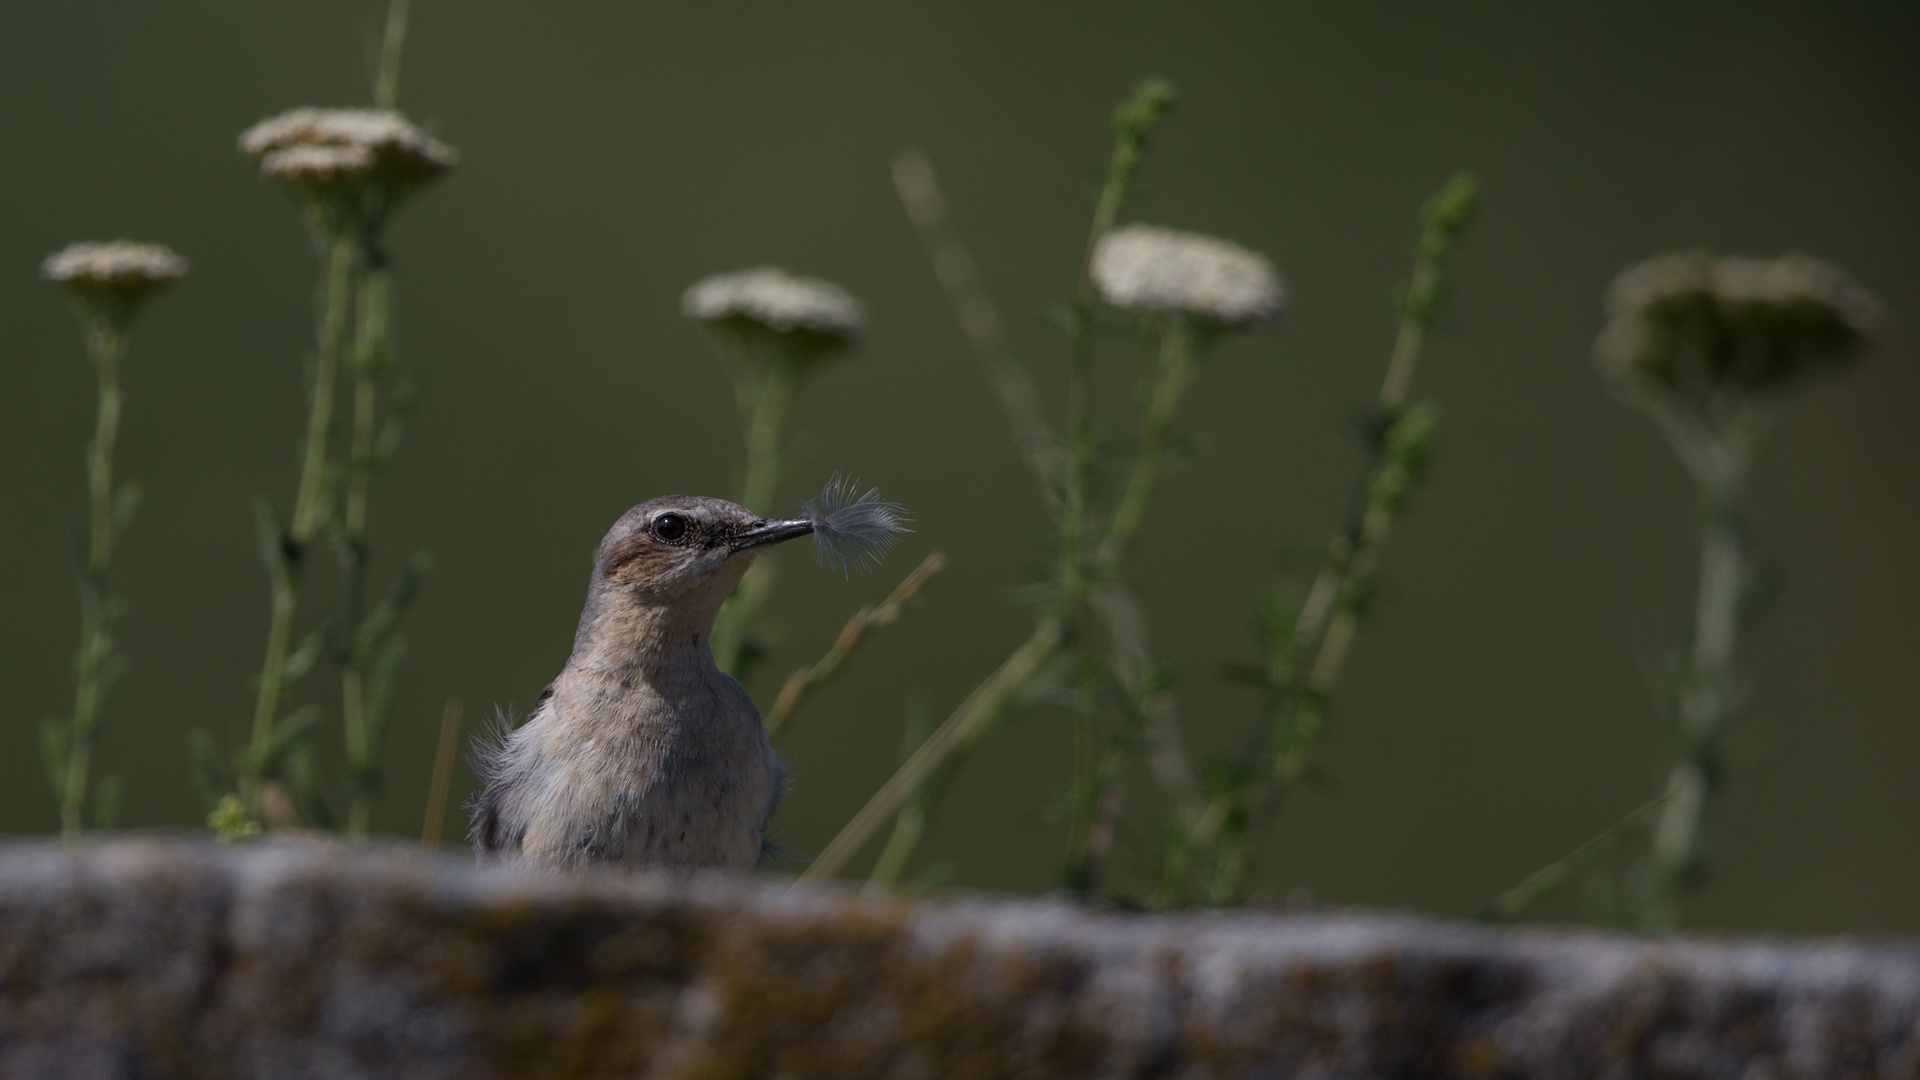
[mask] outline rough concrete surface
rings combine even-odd
[[[317,843],[230,846],[132,838],[64,848],[36,842],[0,846],[0,1077],[700,1077],[1328,1077],[1740,1078],[1920,1077],[1920,945],[1883,943],[1781,943],[1540,930],[1497,930],[1385,915],[1244,913],[1147,915],[1088,912],[1060,902],[982,898],[882,904],[836,889],[793,892],[772,878],[542,876],[487,870],[398,848],[351,850]]]

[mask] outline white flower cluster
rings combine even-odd
[[[138,296],[165,287],[184,277],[188,270],[188,261],[164,246],[123,241],[76,243],[48,257],[41,266],[41,277],[81,292],[112,292]]]
[[[460,155],[451,147],[428,136],[401,114],[389,111],[299,108],[263,121],[245,131],[238,142],[242,151],[260,162],[263,174],[297,187],[322,188],[372,178],[381,181],[395,194],[433,179],[457,164]]]
[[[1243,327],[1278,318],[1285,306],[1285,288],[1280,276],[1266,257],[1226,240],[1149,225],[1130,225],[1107,232],[1096,244],[1091,263],[1092,279],[1103,300],[1116,307],[1146,314],[1182,314],[1219,327]]]
[[[1606,374],[1666,390],[1695,393],[1716,387],[1760,391],[1780,386],[1813,369],[1851,360],[1875,334],[1881,319],[1880,304],[1838,267],[1796,253],[1775,259],[1717,256],[1693,250],[1654,257],[1621,272],[1608,292],[1606,325],[1596,345],[1596,359]]]
[[[705,277],[687,289],[682,298],[682,312],[691,319],[713,325],[741,318],[779,334],[804,333],[822,336],[842,343],[857,339],[865,330],[866,318],[862,304],[844,289],[827,281],[794,275],[778,268],[763,267]]]

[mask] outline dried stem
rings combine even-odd
[[[1089,425],[1087,382],[1091,338],[1089,328],[1093,297],[1089,267],[1094,244],[1112,225],[1128,193],[1151,130],[1172,104],[1172,88],[1158,79],[1142,82],[1114,114],[1115,143],[1080,264],[1069,330],[1071,338],[1066,428],[1070,455],[1065,472],[1047,492],[1058,508],[1060,602],[1043,612],[1031,636],[923,743],[799,878],[802,883],[831,876],[941,767],[956,768],[956,757],[971,748],[1050,659],[1077,639],[1088,599],[1086,541],[1088,521],[1086,500],[1094,442]],[[1044,423],[1030,393],[1031,383],[998,341],[998,319],[973,280],[971,260],[945,225],[945,207],[925,160],[911,156],[896,164],[895,177],[908,211],[927,238],[940,278],[1003,399],[1020,449],[1044,483],[1053,469],[1033,448]],[[921,830],[895,832],[903,847],[888,854],[903,866]],[[1091,717],[1080,717],[1076,724],[1091,725]]]
[[[896,889],[927,826],[938,781],[923,784],[912,793],[895,817],[893,829],[868,878],[867,892],[884,894]],[[906,760],[924,743],[931,720],[925,701],[917,697],[910,705],[902,742],[902,761]]]
[[[1536,871],[1519,884],[1503,893],[1475,917],[1485,921],[1509,921],[1523,914],[1585,869],[1607,855],[1632,833],[1648,825],[1675,795],[1670,790],[1639,807],[1611,826],[1554,862]]]
[[[423,825],[421,843],[423,848],[430,850],[438,846],[446,816],[450,787],[464,707],[458,698],[449,698],[445,704]]]
[[[1061,647],[1065,627],[1057,615],[1043,617],[1029,638],[950,715],[864,806],[798,879],[798,885],[833,877],[889,817],[896,813],[933,771],[955,753],[969,749],[989,729],[1011,700]]]
[[[1045,489],[1051,492],[1061,486],[1064,463],[1059,451],[1058,440],[1046,422],[1032,374],[1006,345],[1003,322],[994,303],[978,282],[973,259],[950,220],[947,205],[929,160],[917,150],[908,150],[896,157],[893,172],[896,188],[910,218],[921,234],[936,273],[965,335],[996,392],[1008,419],[1014,444]]]
[[[929,581],[945,567],[946,558],[942,552],[931,552],[878,606],[863,606],[852,615],[826,654],[813,664],[796,669],[789,677],[764,720],[770,737],[778,737],[804,697],[830,680],[841,668],[868,631],[886,628],[897,622]]]

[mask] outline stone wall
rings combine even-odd
[[[1087,912],[1059,902],[981,898],[877,904],[840,890],[790,892],[774,879],[515,875],[397,848],[357,850],[297,842],[233,846],[150,839],[106,841],[69,850],[50,844],[0,845],[0,1078],[22,1077],[793,1077],[1729,1077],[1920,1077],[1920,948],[1910,944],[1782,943],[1483,928],[1380,915],[1243,913],[1153,916]]]

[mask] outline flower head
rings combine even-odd
[[[41,265],[41,277],[63,286],[84,302],[101,307],[104,313],[119,320],[129,316],[145,298],[176,283],[188,274],[188,261],[164,246],[123,241],[75,243],[48,257]]]
[[[688,318],[713,326],[760,330],[784,337],[799,337],[827,346],[848,346],[865,332],[865,311],[859,301],[841,287],[827,281],[795,275],[771,266],[708,276],[688,288],[682,298],[682,311]]]
[[[1879,303],[1838,267],[1798,254],[1770,260],[1683,252],[1653,257],[1620,273],[1608,293],[1606,324],[1596,344],[1596,359],[1604,374],[1629,388],[1677,400],[1699,409],[1711,409],[1717,401],[1741,402],[1753,395],[1778,391],[1819,370],[1838,368],[1856,360],[1876,333],[1881,316]]]
[[[336,233],[358,220],[378,228],[385,214],[406,197],[456,165],[460,157],[453,148],[430,137],[396,111],[299,108],[258,123],[241,135],[239,148],[260,163],[263,174],[284,183],[305,198],[323,232]]]
[[[1095,245],[1091,266],[1092,279],[1103,300],[1116,307],[1145,314],[1185,315],[1217,329],[1253,326],[1279,317],[1285,306],[1285,287],[1279,274],[1264,256],[1223,239],[1148,225],[1128,225],[1105,233]]]
[[[428,181],[456,165],[460,157],[455,149],[428,136],[399,113],[390,111],[298,108],[256,124],[240,136],[241,151],[265,164],[272,153],[298,146],[353,147],[371,154],[377,170],[391,179],[405,179],[417,183]]]

